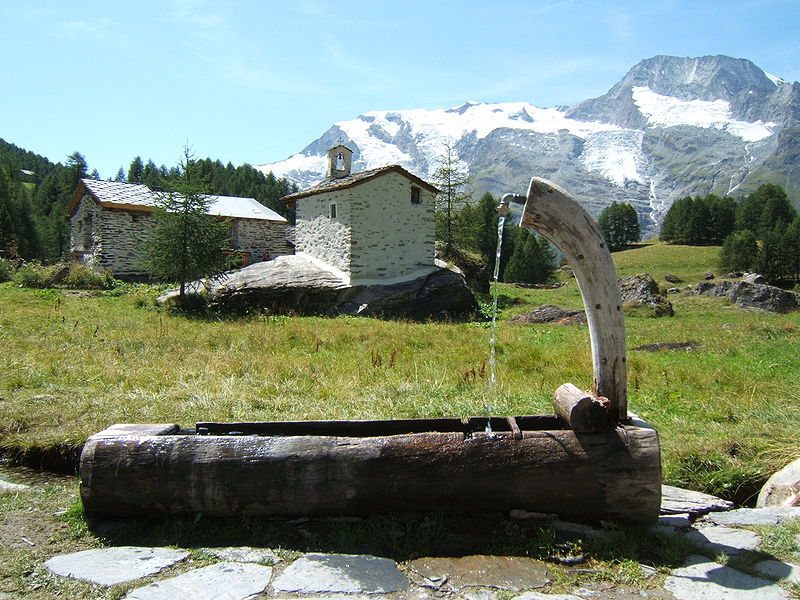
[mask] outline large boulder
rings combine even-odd
[[[699,282],[695,289],[695,294],[726,298],[732,303],[742,308],[760,310],[778,313],[784,313],[800,309],[800,294],[769,285],[753,283],[746,281],[734,281],[724,280],[716,283],[706,282]]]
[[[767,482],[762,488],[758,496],[756,507],[783,506],[800,506],[800,458],[787,465],[787,466],[773,474]]]
[[[623,303],[628,310],[632,310],[637,314],[643,314],[655,317],[674,316],[673,305],[660,294],[658,285],[650,275],[645,273],[624,277],[619,280],[620,293]]]
[[[477,304],[462,275],[454,270],[438,267],[426,276],[386,285],[349,285],[342,277],[321,265],[300,256],[293,255],[279,257],[271,261],[257,263],[227,274],[223,278],[213,282],[195,282],[189,286],[190,294],[203,298],[210,307],[234,311],[245,311],[257,308],[263,308],[278,313],[333,316],[342,314],[418,320],[451,318],[456,319],[471,317],[477,311]],[[173,290],[158,299],[163,302],[178,294]]]

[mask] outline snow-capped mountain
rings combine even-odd
[[[373,111],[336,124],[299,153],[279,162],[257,167],[294,181],[303,189],[324,177],[326,149],[341,142],[354,150],[354,171],[396,163],[424,178],[429,177],[443,154],[446,141],[452,143],[473,177],[476,193],[524,193],[531,176],[545,176],[567,189],[595,215],[614,200],[631,203],[638,209],[645,234],[655,233],[666,210],[680,196],[711,193],[743,195],[766,181],[780,183],[791,193],[800,188],[800,172],[795,168],[800,160],[800,86],[766,74],[748,60],[719,56],[692,58],[659,56],[640,62],[606,94],[571,107],[539,108],[527,102],[492,104],[469,102],[455,108],[431,110]]]

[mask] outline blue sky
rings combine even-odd
[[[571,104],[603,94],[640,60],[659,54],[686,56],[721,54],[750,59],[761,68],[790,82],[800,79],[800,5],[797,0],[615,0],[371,1],[176,0],[154,1],[0,0],[0,82],[0,138],[60,162],[77,149],[105,179],[128,167],[135,155],[169,166],[177,164],[187,141],[197,156],[251,164],[275,162],[299,151],[333,124],[371,110],[451,107],[468,100],[485,102],[528,101],[540,107]]]

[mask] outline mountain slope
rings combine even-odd
[[[791,195],[800,190],[797,147],[800,140],[800,85],[769,76],[748,60],[719,56],[688,58],[659,56],[641,61],[604,95],[566,108],[543,109],[526,102],[491,104],[469,102],[455,108],[431,110],[375,111],[336,124],[299,153],[283,161],[258,167],[307,187],[324,176],[326,149],[341,142],[353,149],[355,171],[396,163],[425,178],[433,172],[447,140],[455,144],[459,156],[474,178],[475,192],[524,192],[532,175],[547,177],[570,191],[595,215],[614,200],[632,203],[639,212],[645,236],[656,232],[666,210],[677,197],[709,193],[743,195],[766,181],[782,184]]]

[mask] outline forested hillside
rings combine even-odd
[[[58,260],[69,247],[69,224],[65,209],[81,177],[98,177],[96,170],[91,173],[83,156],[78,152],[69,155],[64,163],[54,163],[44,157],[0,139],[0,257],[51,262]],[[235,167],[231,164],[207,158],[198,161],[207,184],[206,193],[233,196],[253,197],[264,205],[285,216],[290,216],[280,198],[297,189],[284,179],[276,179],[271,173],[265,174],[246,164]],[[127,175],[121,168],[114,180],[146,184],[154,189],[167,189],[171,179],[180,173],[179,167],[156,166],[151,159],[144,163],[138,155],[132,160]]]

